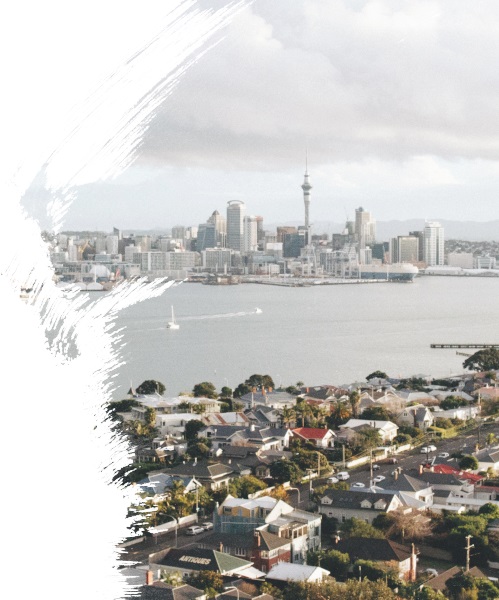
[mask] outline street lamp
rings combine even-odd
[[[224,586],[223,590],[228,591],[232,589],[236,591],[237,595],[237,600],[239,600],[239,589],[235,586]]]
[[[298,497],[298,505],[302,504],[301,503],[301,497],[299,488],[295,487],[290,487],[286,489],[288,491],[292,490],[297,491]]]
[[[177,531],[178,527],[178,520],[174,517],[171,515],[164,515],[167,517],[172,520],[175,524],[175,530],[174,528],[175,534],[175,548],[177,548],[178,535]],[[157,538],[159,534],[160,533],[156,531],[152,534],[155,540],[155,544],[157,544]]]

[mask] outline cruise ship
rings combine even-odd
[[[364,279],[374,279],[394,281],[412,282],[419,272],[419,268],[409,263],[395,263],[393,264],[381,264],[359,265],[359,278]]]

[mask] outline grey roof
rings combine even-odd
[[[332,507],[340,508],[361,509],[361,503],[367,499],[372,504],[373,504],[381,499],[388,505],[393,501],[393,494],[387,493],[378,493],[363,491],[346,490],[328,489],[322,496],[322,497],[326,496],[332,500]],[[376,509],[373,505],[372,510],[378,510],[382,511],[384,509]]]
[[[228,465],[220,463],[208,463],[205,461],[200,461],[196,464],[191,463],[187,464],[181,464],[169,469],[165,469],[164,472],[174,475],[187,476],[194,476],[199,480],[206,479],[210,479],[226,475],[230,475],[234,470]]]
[[[380,483],[380,487],[386,490],[402,491],[409,492],[413,492],[420,491],[429,487],[426,481],[419,480],[412,476],[406,474],[402,474],[396,479],[390,480],[386,480]]]
[[[446,473],[438,473],[429,471],[425,471],[422,475],[416,474],[410,476],[415,479],[427,484],[425,487],[437,485],[448,485],[461,486],[468,482],[463,478],[461,479],[454,474]]]
[[[209,426],[201,430],[201,434],[209,429],[216,429],[216,434],[210,437],[223,438],[229,440],[235,436],[241,439],[251,441],[265,441],[274,438],[283,438],[289,430],[285,428],[278,428],[265,425],[239,426],[224,425],[218,426]]]
[[[247,534],[238,534],[214,532],[213,533],[205,537],[199,542],[199,546],[202,547],[219,550],[221,542],[226,549],[239,547],[248,549],[253,547],[254,543],[252,536]]]
[[[204,591],[196,588],[187,584],[176,587],[161,581],[157,581],[150,585],[141,586],[141,599],[146,600],[194,600],[205,595]]]
[[[411,549],[407,546],[385,539],[366,538],[358,537],[354,537],[339,541],[333,548],[341,552],[348,553],[352,561],[360,559],[364,560],[383,561],[392,561],[401,562],[407,559],[411,554]]]

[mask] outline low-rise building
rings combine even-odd
[[[328,517],[337,519],[338,523],[342,523],[351,518],[357,518],[369,523],[372,523],[375,518],[381,514],[390,512],[404,506],[403,502],[397,495],[389,493],[367,492],[349,490],[327,489],[321,497],[319,502],[318,509],[320,513]]]
[[[320,428],[299,427],[299,428],[292,429],[293,436],[303,441],[309,442],[313,444],[318,448],[326,449],[334,447],[334,439],[336,436],[334,432],[326,427]]]

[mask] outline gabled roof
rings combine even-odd
[[[223,574],[230,574],[251,566],[254,563],[211,549],[207,549],[196,547],[189,547],[185,548],[171,548],[165,556],[159,560],[157,564],[175,568],[192,570],[196,571],[211,570]]]
[[[423,584],[424,586],[432,588],[432,589],[441,591],[445,590],[447,581],[462,572],[464,572],[462,568],[455,566],[434,577]],[[474,577],[482,578],[486,578],[486,575],[477,567],[473,567],[469,570],[468,574]]]
[[[332,500],[332,507],[340,508],[363,509],[362,503],[368,500],[372,506],[371,510],[376,510],[383,512],[387,509],[394,500],[394,495],[389,493],[366,492],[360,491],[348,490],[328,489],[321,497],[327,497]],[[386,504],[385,508],[377,508],[373,505],[381,500],[383,500]]]
[[[416,478],[406,474],[402,474],[396,479],[390,480],[386,480],[381,483],[382,488],[386,490],[391,490],[407,492],[416,492],[430,487],[427,483],[417,479]]]
[[[330,574],[331,572],[322,568],[308,565],[282,562],[273,566],[267,575],[267,579],[282,581],[309,581],[315,576],[324,577]]]
[[[175,587],[162,581],[156,581],[151,585],[142,586],[140,598],[144,600],[194,600],[205,596],[205,592],[187,584]]]
[[[264,530],[259,530],[260,540],[260,548],[268,551],[280,548],[287,545],[291,544],[291,540],[287,538],[281,537]]]
[[[299,427],[292,430],[293,435],[296,435],[305,439],[323,439],[327,435],[333,433],[330,429],[326,428],[315,428]]]
[[[341,552],[348,553],[352,561],[360,559],[378,561],[392,561],[401,562],[410,557],[411,553],[410,547],[385,539],[366,538],[358,537],[354,537],[339,541],[334,547]]]
[[[228,465],[220,463],[208,463],[205,461],[200,461],[195,464],[191,463],[189,464],[181,464],[163,471],[172,475],[187,476],[194,476],[199,480],[227,476],[233,473],[233,469]]]

